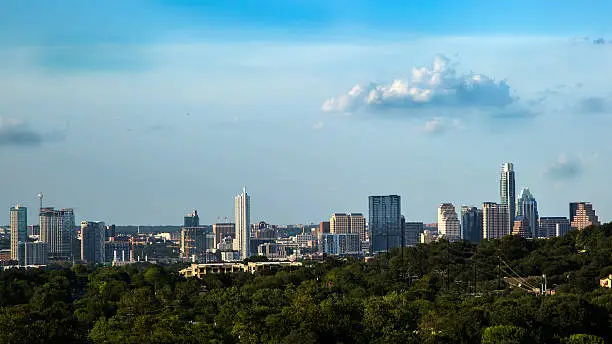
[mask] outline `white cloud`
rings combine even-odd
[[[581,160],[569,157],[565,154],[559,154],[557,161],[550,165],[546,170],[546,175],[555,180],[564,180],[573,179],[578,177],[582,174],[583,170],[583,163]]]
[[[452,120],[446,118],[438,117],[432,119],[428,121],[421,127],[421,131],[431,134],[441,133],[453,129],[458,129],[462,126],[460,120],[456,119]]]
[[[346,94],[336,97],[327,99],[322,106],[322,111],[329,112],[349,113],[359,111],[367,111],[371,112],[396,109],[452,108],[452,107],[471,108],[477,110],[503,109],[518,102],[518,98],[511,95],[510,86],[503,80],[498,81],[486,75],[473,73],[458,75],[454,65],[445,55],[437,55],[430,67],[413,67],[410,77],[406,80],[397,79],[388,84],[370,83],[364,86],[357,84]]]

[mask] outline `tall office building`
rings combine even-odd
[[[595,212],[591,203],[587,202],[575,202],[575,211],[573,215],[571,222],[571,228],[581,230],[589,226],[594,225],[599,225],[600,223],[598,217]]]
[[[106,227],[104,222],[83,221],[81,224],[81,260],[85,261],[88,263],[105,263],[105,247]]]
[[[508,207],[504,204],[499,204],[492,202],[485,202],[482,209],[483,213],[483,239],[490,239],[501,238],[510,234],[510,230],[508,218]]]
[[[348,214],[344,213],[333,213],[331,218],[329,222],[329,233],[334,234],[341,234],[348,233],[359,234],[360,240],[364,242],[366,238],[365,233],[366,220],[362,213],[352,213]]]
[[[438,211],[438,231],[439,235],[450,241],[458,241],[461,237],[461,228],[457,213],[453,204],[451,203],[444,203],[439,206]]]
[[[213,233],[215,237],[214,245],[216,248],[218,244],[222,242],[223,239],[229,236],[230,237],[234,238],[235,236],[236,231],[236,227],[234,223],[217,223],[213,224]]]
[[[74,213],[72,209],[66,209],[56,210],[53,208],[41,208],[40,213],[40,241],[48,243],[47,247],[50,259],[63,260],[70,260],[72,257],[72,245],[75,222]]]
[[[537,201],[533,196],[528,188],[524,188],[521,192],[520,196],[516,201],[516,217],[525,217],[529,223],[529,227],[530,231],[528,237],[533,238],[538,238],[538,216]]]
[[[339,234],[323,234],[319,246],[319,250],[323,253],[334,255],[352,254],[356,254],[360,253],[360,239],[358,234],[354,233],[343,233]]]
[[[570,221],[565,217],[540,217],[538,223],[539,221],[538,229],[539,227],[539,237],[544,238],[550,238],[562,236],[568,233],[570,229]]]
[[[350,233],[350,220],[348,215],[344,213],[333,213],[330,222],[330,234],[341,234]]]
[[[240,254],[240,258],[243,259],[250,257],[250,196],[246,193],[246,187],[243,188],[243,192],[235,197],[235,217],[236,233],[235,240],[237,240],[237,247]]]
[[[573,222],[576,212],[578,205],[582,202],[573,202],[569,203],[569,219],[570,223]]]
[[[403,240],[402,241],[401,206],[401,200],[399,195],[391,195],[387,196],[369,196],[369,222],[370,240],[372,249],[371,253],[388,251],[392,248],[401,247]]]
[[[405,222],[404,227],[404,246],[415,246],[419,243],[421,234],[424,230],[424,226],[423,222]]]
[[[19,265],[25,265],[25,251],[24,246],[27,239],[27,208],[19,205],[15,206],[10,208],[10,225],[11,229],[10,244],[11,254],[10,256],[11,260],[17,261]]]
[[[500,204],[506,205],[508,214],[507,217],[508,224],[508,228],[511,228],[516,215],[515,202],[515,173],[513,167],[513,163],[504,163],[502,167],[501,175],[500,180]]]
[[[319,225],[318,236],[320,236],[323,234],[330,233],[330,222],[328,221],[321,221]]]
[[[462,206],[461,210],[462,234],[462,239],[469,241],[473,243],[478,243],[482,240],[483,232],[483,211],[475,207],[466,206]]]
[[[199,227],[199,217],[196,209],[195,211],[194,209],[193,213],[187,214],[184,218],[184,223],[183,227]]]
[[[529,238],[531,235],[531,231],[529,221],[526,217],[522,216],[516,216],[514,222],[512,231],[512,235],[521,236],[519,237],[525,238]]]

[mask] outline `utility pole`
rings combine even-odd
[[[476,265],[476,261],[474,261],[474,282],[473,286],[474,290],[474,296],[476,295],[477,291],[477,276]]]

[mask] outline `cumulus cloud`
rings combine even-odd
[[[447,118],[438,117],[432,119],[428,121],[421,127],[421,131],[430,134],[435,134],[444,132],[453,129],[459,129],[462,123],[457,119],[451,120]]]
[[[583,170],[582,162],[577,159],[569,158],[564,154],[560,154],[556,162],[549,166],[546,171],[546,175],[555,180],[564,180],[573,179],[580,176],[582,174]]]
[[[5,146],[14,145],[18,146],[39,145],[43,140],[43,135],[31,129],[25,122],[15,119],[3,117],[0,117],[0,146]]]
[[[409,78],[405,80],[397,79],[387,84],[375,83],[370,83],[366,85],[357,84],[344,95],[327,99],[322,106],[323,112],[350,113],[360,111],[374,112],[388,110],[410,110],[414,111],[427,109],[456,108],[482,110],[499,110],[517,104],[518,98],[512,96],[509,85],[503,80],[497,80],[486,75],[473,73],[460,74],[455,70],[456,65],[443,55],[437,55],[431,66],[413,68]]]

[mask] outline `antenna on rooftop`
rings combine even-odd
[[[40,208],[38,209],[42,210],[43,206],[43,193],[41,192],[36,196],[38,196],[40,205]]]

